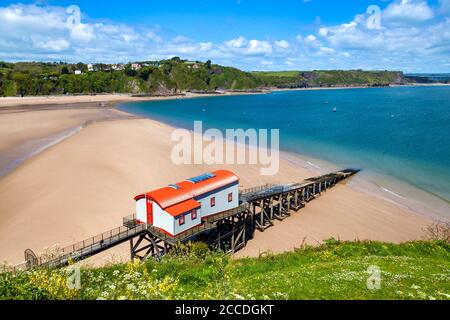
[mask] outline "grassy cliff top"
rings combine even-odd
[[[81,289],[68,289],[66,285],[67,271],[63,269],[48,270],[44,269],[24,272],[0,274],[0,299],[254,299],[450,299],[450,244],[446,241],[417,241],[400,244],[373,242],[342,242],[331,239],[319,247],[304,247],[293,252],[275,255],[265,254],[259,258],[234,259],[221,253],[209,251],[206,245],[197,243],[177,248],[159,262],[151,259],[145,262],[136,261],[125,264],[116,264],[101,268],[81,268]],[[380,273],[380,283],[376,279],[377,269]]]

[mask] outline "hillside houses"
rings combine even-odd
[[[136,71],[142,68],[142,65],[138,63],[132,63],[131,65],[131,69]]]

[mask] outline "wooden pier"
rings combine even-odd
[[[37,266],[56,267],[67,265],[71,261],[78,261],[109,249],[129,240],[131,257],[145,259],[149,257],[159,258],[165,254],[176,244],[192,241],[206,241],[210,247],[229,253],[233,253],[245,246],[247,242],[253,238],[256,229],[262,232],[273,225],[275,220],[284,220],[302,208],[310,201],[314,199],[343,180],[355,174],[359,170],[347,169],[307,179],[299,183],[261,186],[240,191],[239,203],[238,207],[203,219],[202,224],[174,237],[169,236],[157,228],[149,224],[138,223],[133,216],[124,218],[122,227],[117,228],[61,249],[58,255],[50,258],[38,257],[29,248],[25,252],[25,263],[18,265],[13,269],[29,269]]]

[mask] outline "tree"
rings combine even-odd
[[[64,65],[61,69],[61,74],[63,75],[68,74],[70,73],[68,67]]]
[[[124,70],[124,73],[128,76],[135,77],[137,75],[137,71],[131,68],[131,65],[127,65]]]
[[[149,67],[143,67],[145,68],[141,68],[138,73],[138,76],[145,81],[147,81],[152,71]]]
[[[80,62],[76,64],[77,71],[78,70],[84,71],[83,72],[87,70],[87,66],[84,64]]]
[[[17,93],[21,96],[23,97],[27,92],[30,86],[29,80],[30,78],[29,74],[26,74],[21,72],[17,72],[13,74],[13,80],[15,81],[17,88]]]
[[[209,69],[211,68],[211,60],[207,60],[206,63],[206,68]]]

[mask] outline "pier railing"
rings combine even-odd
[[[240,194],[244,194],[258,192],[272,187],[276,184],[264,184],[266,185],[262,185],[249,188],[243,189],[239,191]]]
[[[25,262],[19,264],[14,266],[4,266],[1,271],[14,271],[26,270],[37,266],[46,267],[54,267],[67,264],[71,260],[78,260],[89,256],[104,250],[105,249],[114,246],[131,238],[145,231],[147,228],[147,224],[137,224],[137,223],[129,227],[123,226],[115,228],[71,245],[61,248],[56,248],[39,256],[35,256]]]

